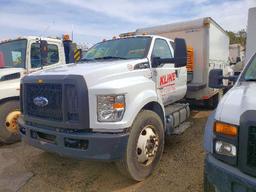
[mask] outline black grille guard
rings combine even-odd
[[[23,114],[22,118],[26,122],[32,123],[36,123],[42,125],[46,127],[51,127],[69,129],[90,129],[89,105],[88,90],[87,85],[82,75],[42,75],[40,76],[27,76],[22,79],[21,84],[21,89],[22,99],[21,103]],[[32,85],[34,84],[43,84],[41,85],[48,84],[61,85],[62,89],[62,118],[58,121],[55,119],[45,117],[41,117],[29,115],[26,105],[27,105],[28,90],[26,90],[26,85]],[[72,100],[69,102],[70,97],[74,94],[74,90],[69,93],[65,92],[65,88],[70,86],[74,86],[76,91],[77,97],[77,103]],[[80,119],[70,120],[70,113],[73,114],[74,110],[73,105],[79,105],[78,109],[77,114],[78,112]]]

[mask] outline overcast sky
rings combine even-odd
[[[248,8],[252,7],[256,7],[256,0],[104,0],[14,0],[0,0],[0,39],[13,38],[18,36],[29,35],[60,36],[64,33],[70,33],[73,31],[75,42],[82,42],[95,43],[105,38],[109,38],[122,32],[133,31],[138,28],[170,23],[204,17],[210,16],[215,20],[226,30],[236,31],[246,28],[247,20]]]

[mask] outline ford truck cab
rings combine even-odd
[[[24,142],[41,149],[78,159],[90,159],[115,161],[121,171],[134,180],[141,181],[151,174],[161,158],[163,151],[165,135],[174,133],[189,116],[189,105],[178,102],[185,97],[187,88],[186,45],[183,39],[172,40],[158,36],[142,35],[140,36],[131,36],[104,41],[97,44],[88,50],[80,63],[62,66],[34,73],[23,78],[21,85],[22,105],[22,115],[19,121],[20,132]]]
[[[71,56],[69,55],[71,52],[72,42],[66,37],[63,41],[59,39],[53,38],[46,38],[34,36],[28,36],[24,37],[20,37],[17,39],[2,41],[0,44],[0,142],[8,143],[12,143],[20,139],[19,138],[17,124],[17,120],[20,114],[19,107],[20,86],[20,82],[21,78],[28,74],[41,70],[45,70],[50,68],[64,64],[67,62],[75,62],[72,60],[70,61]],[[46,59],[43,64],[42,60],[40,47],[42,46],[41,42],[45,42],[45,44],[47,51]]]
[[[236,191],[243,192],[254,192],[256,189],[256,101],[255,97],[256,93],[256,53],[250,60],[233,87],[224,96],[220,102],[216,110],[209,118],[205,130],[205,148],[206,152],[205,169],[205,191],[236,192]],[[222,72],[218,70],[214,70],[210,76],[209,87],[218,88],[222,87]]]

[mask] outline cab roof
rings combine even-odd
[[[32,36],[19,36],[21,37],[10,39],[8,39],[0,41],[0,43],[6,42],[13,41],[21,39],[34,40],[41,40],[39,39],[43,40],[55,42],[63,41],[61,39],[54,37],[56,38],[52,37],[48,37]]]
[[[145,34],[141,35],[139,34],[127,35],[126,37],[124,32],[123,34],[118,35],[122,37],[118,38],[115,39],[119,39],[122,38],[120,39],[124,38],[137,37],[149,37],[153,39],[158,38],[164,39],[168,41],[173,41],[173,40],[159,35],[155,35]]]

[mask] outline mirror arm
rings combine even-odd
[[[224,79],[234,82],[238,79],[238,76],[231,76],[227,77],[223,76],[219,79]]]
[[[167,58],[165,59],[161,59],[161,63],[175,63],[175,58]]]

